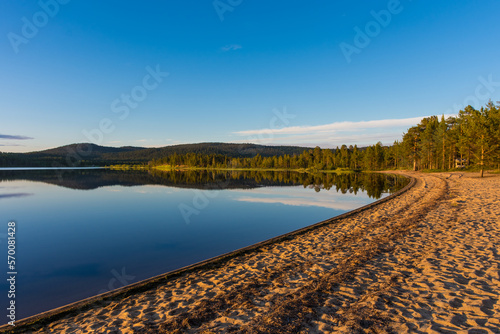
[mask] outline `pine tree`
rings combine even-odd
[[[412,160],[413,164],[413,169],[415,172],[418,168],[418,162],[420,154],[420,145],[422,130],[422,128],[417,125],[410,128],[403,136],[403,145],[407,156]]]
[[[474,156],[476,164],[480,166],[480,176],[483,177],[486,166],[495,161],[498,153],[499,144],[498,133],[498,109],[490,102],[485,109],[483,106],[479,111],[469,106],[471,108],[466,108],[464,114],[467,119],[465,133],[469,140],[472,155]]]

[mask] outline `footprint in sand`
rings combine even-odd
[[[106,326],[107,325],[106,322],[100,322],[95,324],[94,324],[90,326],[91,329],[95,331],[96,330],[100,328],[102,328]]]
[[[136,318],[140,316],[142,312],[141,313],[140,308],[133,308],[135,309],[131,309],[126,312],[129,316],[129,317],[134,318]]]
[[[488,309],[494,309],[494,305],[496,304],[497,300],[489,298],[487,299],[482,300],[483,307],[484,307]]]
[[[467,325],[467,316],[464,314],[457,314],[453,316],[450,321],[451,323],[452,324],[456,326],[462,326]]]
[[[453,308],[461,308],[463,304],[463,300],[459,298],[455,298],[450,301],[450,306]]]
[[[143,317],[148,320],[151,321],[156,321],[161,319],[159,318],[161,318],[159,314],[153,311],[152,311],[148,313],[144,313]]]

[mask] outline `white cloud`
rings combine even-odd
[[[328,124],[313,126],[300,126],[286,127],[278,129],[268,129],[250,130],[234,132],[235,134],[242,135],[248,135],[267,134],[271,132],[274,134],[306,134],[316,132],[349,131],[369,129],[380,128],[384,128],[406,126],[413,126],[420,122],[425,117],[419,117],[400,119],[393,119],[377,120],[353,122],[349,121],[341,122],[336,122]]]
[[[233,134],[243,137],[247,137],[234,141],[238,143],[246,143],[251,142],[259,144],[276,145],[294,145],[314,147],[319,146],[324,148],[329,147],[333,148],[342,144],[351,145],[356,144],[362,146],[375,144],[380,141],[384,144],[391,144],[396,140],[401,140],[403,134],[409,128],[419,123],[425,116],[408,118],[360,121],[356,122],[349,121],[339,122],[335,122],[327,124],[310,126],[292,126],[274,129],[256,129],[233,132]]]
[[[242,48],[242,46],[237,44],[229,44],[231,45],[227,45],[221,48],[221,49],[223,52],[234,51]]]

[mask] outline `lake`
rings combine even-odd
[[[187,171],[182,172],[116,171],[104,169],[81,169],[77,170],[0,170],[0,208],[2,223],[0,242],[3,254],[7,254],[7,225],[10,220],[16,222],[16,317],[19,319],[157,275],[307,226],[368,204],[404,187],[408,181],[403,177],[378,174],[313,174],[285,172],[227,172]],[[6,296],[9,287],[4,279],[0,285],[2,296]],[[8,298],[1,298],[1,307],[8,307]],[[5,263],[4,272],[9,271]]]

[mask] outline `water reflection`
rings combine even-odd
[[[249,193],[239,194],[240,196],[234,198],[235,201],[251,203],[280,204],[287,206],[327,208],[327,209],[347,211],[353,210],[364,204],[359,202],[352,196],[348,196],[336,198],[332,198],[326,191],[313,197],[309,196],[296,187],[283,188],[282,191],[270,188],[265,188],[261,191],[252,191]]]
[[[314,174],[283,172],[232,171],[192,171],[178,172],[92,170],[58,171],[42,170],[31,171],[0,171],[0,211],[6,218],[15,221],[19,228],[16,235],[21,246],[15,250],[23,270],[16,283],[23,287],[16,294],[16,303],[23,305],[16,314],[21,318],[169,271],[319,222],[363,206],[404,186],[407,182],[405,178],[380,174]],[[6,234],[0,233],[0,249],[7,254]],[[181,209],[188,207],[197,212],[189,217],[189,225]],[[0,283],[0,291],[7,291],[7,281]]]
[[[401,176],[371,173],[346,173],[342,174],[326,173],[306,173],[275,171],[209,171],[205,170],[171,171],[167,172],[155,170],[141,171],[89,170],[71,170],[53,172],[36,170],[23,170],[21,171],[0,171],[0,182],[10,180],[23,180],[43,182],[73,189],[88,190],[118,185],[125,186],[160,185],[181,188],[206,189],[248,189],[273,186],[295,186],[299,185],[313,189],[317,192],[333,189],[344,194],[349,193],[357,194],[360,190],[364,192],[371,198],[379,199],[383,193],[394,192],[405,186],[408,182],[407,178]],[[28,194],[16,194],[19,196]]]
[[[31,193],[12,193],[10,194],[0,194],[0,200],[2,199],[13,198],[20,197],[24,197],[34,195]],[[0,190],[1,192],[1,188]]]

